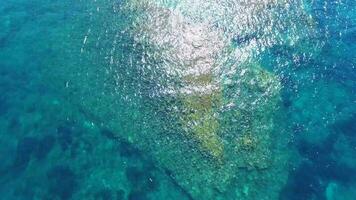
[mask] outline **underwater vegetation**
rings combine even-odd
[[[74,173],[66,166],[62,166],[58,165],[60,166],[55,166],[47,172],[47,176],[49,180],[49,192],[54,195],[59,197],[59,199],[70,199],[70,198],[73,194],[77,186],[76,178]]]
[[[290,174],[290,178],[282,194],[283,199],[339,199],[336,197],[332,197],[328,196],[327,189],[332,183],[329,182],[336,182],[349,187],[353,187],[355,183],[355,178],[351,175],[356,173],[354,166],[343,162],[342,160],[334,157],[333,154],[338,155],[337,142],[340,137],[347,137],[350,143],[350,147],[354,148],[355,134],[355,115],[346,120],[342,120],[331,126],[332,132],[326,139],[320,142],[320,144],[315,144],[305,141],[300,141],[297,147],[300,154],[304,159],[294,171]],[[353,198],[350,195],[348,198]],[[293,194],[299,194],[297,195],[291,195]]]

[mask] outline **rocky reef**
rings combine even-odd
[[[67,93],[68,98],[82,110],[91,121],[113,132],[115,136],[131,144],[152,157],[158,167],[169,171],[169,175],[194,199],[278,199],[278,193],[286,180],[287,170],[283,170],[288,157],[284,144],[287,136],[283,136],[283,122],[277,120],[280,113],[280,81],[278,76],[264,68],[260,63],[258,57],[263,50],[279,43],[297,43],[295,38],[282,31],[286,25],[290,26],[288,16],[283,18],[279,15],[289,8],[279,1],[257,2],[252,6],[241,3],[230,7],[227,4],[235,2],[226,0],[217,4],[213,1],[199,1],[193,4],[183,1],[128,0],[120,3],[107,4],[103,1],[92,2],[87,16],[90,21],[87,26],[72,24],[68,25],[69,35],[57,35],[63,38],[63,43],[57,45],[61,50],[67,45],[79,45],[74,52],[57,55],[56,68],[47,69],[49,77],[57,76],[51,84]],[[293,28],[300,26],[309,29],[309,18],[301,18]],[[59,65],[64,58],[67,65]],[[297,13],[306,16],[302,9]],[[269,27],[262,19],[270,21]],[[72,65],[68,65],[68,60],[73,60]],[[271,31],[276,32],[271,37]]]

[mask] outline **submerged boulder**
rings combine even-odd
[[[95,1],[90,16],[91,22],[88,28],[76,23],[70,23],[67,34],[56,36],[62,39],[56,48],[67,50],[61,52],[48,70],[51,83],[63,91],[73,103],[77,104],[90,120],[103,126],[140,150],[150,155],[159,167],[169,171],[173,179],[195,199],[278,199],[278,193],[285,182],[288,171],[284,169],[289,154],[283,149],[287,136],[282,133],[283,122],[277,121],[280,114],[280,87],[279,78],[259,64],[258,55],[265,49],[282,42],[290,42],[294,36],[283,32],[287,25],[295,28],[300,25],[291,26],[288,16],[281,19],[280,14],[288,11],[289,7],[284,5],[285,1],[258,1],[253,4],[227,0],[221,1],[196,1],[192,4],[188,1],[128,0],[120,3],[103,1]],[[308,20],[300,18],[295,24],[309,24]],[[304,12],[300,9],[296,9],[300,13]]]

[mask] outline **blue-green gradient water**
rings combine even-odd
[[[0,0],[0,199],[9,200],[112,200],[208,200],[212,199],[247,200],[356,200],[356,1],[348,0],[257,0],[253,1],[223,0],[187,1],[163,0]]]

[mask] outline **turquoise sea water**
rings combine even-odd
[[[206,199],[355,200],[356,195],[356,2],[349,0],[327,1],[257,1],[251,2],[228,0],[217,1],[103,0],[67,0],[62,1],[36,0],[1,0],[0,6],[0,199],[49,199],[126,199],[130,200],[153,199],[175,200],[194,199]]]

